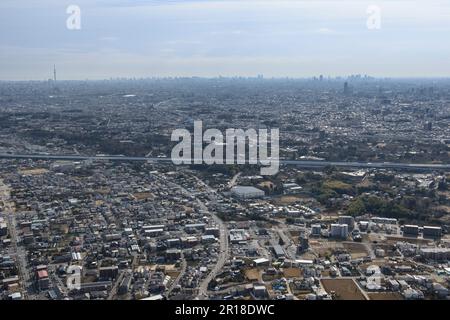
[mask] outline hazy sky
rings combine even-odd
[[[115,77],[254,75],[304,77],[322,74],[327,75],[369,74],[375,76],[450,76],[450,0],[440,0],[335,1],[305,0],[301,1],[215,0],[181,1],[165,0],[0,0],[0,80],[49,79],[52,75],[53,64],[57,65],[58,77],[62,79],[99,79]],[[81,8],[81,30],[70,30],[66,28],[67,7],[74,4]],[[377,5],[381,10],[381,29],[369,30],[366,24],[369,15],[366,11],[369,5]]]

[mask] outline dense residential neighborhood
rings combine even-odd
[[[450,192],[449,185],[450,125],[450,93],[448,80],[381,79],[358,75],[345,78],[278,79],[252,78],[185,78],[97,81],[0,82],[0,294],[2,299],[135,300],[187,299],[250,300],[354,300],[449,299],[450,277]],[[203,120],[204,129],[251,128],[280,128],[280,168],[276,175],[262,176],[257,164],[214,165],[196,164],[174,165],[170,159],[175,141],[171,141],[171,131],[180,128],[192,129],[194,120]]]

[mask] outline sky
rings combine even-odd
[[[450,0],[387,0],[383,1],[311,0],[199,0],[195,1],[153,0],[0,0],[0,80],[45,80],[52,77],[53,65],[56,64],[59,79],[75,80],[94,79],[106,79],[118,77],[217,76],[255,76],[259,74],[269,77],[343,76],[353,74],[366,74],[377,77],[450,77]],[[80,30],[67,29],[67,20],[70,15],[66,11],[71,4],[80,7]],[[380,10],[380,28],[368,28],[367,22],[372,14],[366,11],[375,4]]]

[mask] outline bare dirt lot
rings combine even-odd
[[[245,274],[246,278],[250,281],[258,281],[260,278],[260,270],[259,270],[255,268],[251,269],[245,270]]]
[[[301,276],[301,272],[299,268],[285,268],[283,271],[283,273],[284,277],[289,278],[297,278]]]
[[[360,289],[352,279],[321,279],[322,284],[327,292],[330,293],[333,291],[335,292],[335,300],[366,300]]]
[[[26,176],[39,175],[41,175],[48,172],[48,170],[44,168],[32,168],[28,169],[23,169],[19,170],[19,174]]]
[[[301,198],[296,196],[282,196],[280,197],[275,199],[275,203],[278,205],[289,205],[297,202],[302,199]]]
[[[154,195],[152,193],[148,192],[139,192],[132,195],[138,200],[150,199],[154,199]]]
[[[368,295],[370,298],[370,300],[403,300],[403,296],[399,293],[395,292],[382,292],[380,293],[369,293]]]
[[[333,241],[317,240],[315,241],[310,241],[310,246],[313,250],[315,253],[319,255],[319,257],[323,257],[328,256],[332,254],[334,250],[343,248],[342,243],[338,243]]]
[[[370,253],[368,253],[364,244],[355,242],[345,242],[344,244],[343,242],[343,247],[350,253],[353,258],[360,258],[368,255]]]
[[[408,237],[392,236],[388,236],[387,239],[388,243],[393,244],[394,244],[399,241],[411,243],[416,244],[424,245],[429,243],[433,241],[429,239],[416,238],[410,237]]]

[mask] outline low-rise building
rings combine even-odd
[[[442,234],[442,229],[441,227],[433,226],[424,226],[423,229],[423,236],[425,237],[436,238],[440,238]]]
[[[337,238],[346,239],[348,235],[348,225],[346,224],[331,224],[330,231],[330,236],[334,238]]]
[[[236,186],[231,189],[232,196],[233,195],[238,198],[243,199],[259,198],[264,197],[265,193],[261,190],[257,188],[250,186]]]
[[[404,225],[403,228],[403,233],[404,235],[413,236],[418,236],[419,232],[419,226],[415,225]]]

